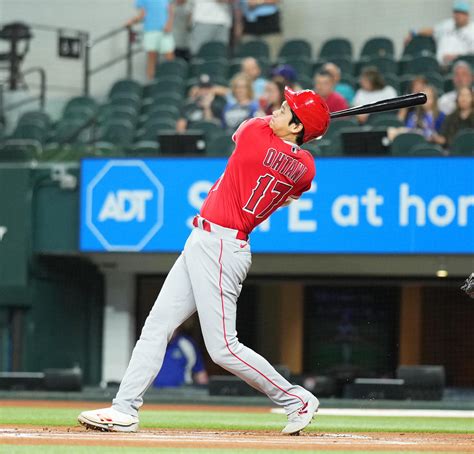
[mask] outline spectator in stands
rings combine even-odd
[[[261,77],[261,69],[259,64],[257,60],[253,57],[249,57],[242,60],[241,65],[241,71],[249,77],[252,81],[254,95],[257,100],[262,96],[267,80]]]
[[[436,89],[429,84],[425,89],[427,100],[425,104],[416,107],[414,111],[408,114],[406,120],[406,126],[410,129],[421,133],[429,141],[438,142],[438,136],[445,117],[444,113],[439,111],[437,102],[438,98]]]
[[[203,120],[214,121],[218,124],[223,112],[218,108],[217,97],[215,91],[215,87],[209,75],[205,74],[201,74],[198,85],[190,90],[190,95],[183,107],[181,113],[181,118],[178,119],[176,126],[176,130],[179,132],[184,132],[187,128],[189,122],[194,122]]]
[[[436,42],[437,50],[437,60],[441,65],[446,67],[452,63],[459,55],[474,54],[474,23],[470,23],[469,12],[469,1],[465,0],[455,0],[453,3],[453,17],[445,20],[431,28],[425,28],[418,31],[412,31],[405,41],[406,45],[415,35],[432,36]]]
[[[254,117],[258,109],[258,104],[254,97],[252,85],[252,81],[248,76],[243,73],[237,73],[231,81],[232,96],[236,100],[228,102],[224,109],[222,118],[224,127],[230,129],[235,129],[245,120]]]
[[[281,77],[285,80],[285,84],[294,90],[302,89],[297,82],[298,75],[295,69],[290,65],[286,64],[282,64],[273,68],[271,72],[271,78]]]
[[[280,0],[240,0],[240,7],[237,11],[235,30],[235,34],[237,39],[242,36],[243,41],[254,39],[262,39],[268,44],[270,51],[270,57],[273,62],[276,58],[281,45],[281,36],[280,15],[279,6]]]
[[[262,116],[271,115],[273,112],[281,107],[281,105],[285,99],[284,94],[285,85],[285,81],[280,75],[268,81],[265,87],[263,95],[259,100],[259,109],[255,116]]]
[[[455,63],[453,67],[453,83],[455,89],[441,96],[438,104],[441,111],[448,115],[454,112],[456,108],[456,104],[457,92],[462,88],[466,87],[471,88],[474,82],[473,73],[469,63],[461,60]]]
[[[158,388],[165,387],[178,387],[184,385],[198,384],[203,385],[208,383],[208,376],[204,366],[204,362],[200,350],[194,340],[189,336],[179,331],[179,329],[174,332],[167,347],[162,366],[159,373],[154,381],[153,386]]]
[[[405,122],[405,127],[399,128],[388,128],[388,135],[389,140],[392,140],[401,133],[412,132],[416,132],[424,136],[427,141],[435,143],[440,143],[442,140],[439,134],[445,117],[443,113],[439,111],[437,103],[437,91],[433,86],[427,85],[424,90],[428,99],[425,104],[416,107],[413,111],[408,113]]]
[[[158,55],[164,55],[167,60],[173,59],[175,46],[174,40],[172,32],[174,20],[174,3],[170,0],[136,0],[136,6],[138,10],[138,14],[126,23],[127,26],[131,26],[143,20],[144,24],[144,38],[143,43],[147,56],[147,65],[146,72],[148,80],[153,80],[155,75],[155,70],[158,58]]]
[[[190,50],[192,55],[196,55],[201,46],[205,43],[211,41],[217,41],[229,45],[230,33],[233,21],[233,5],[236,0],[193,0],[192,19],[193,23],[190,40]]]
[[[330,112],[333,112],[349,108],[347,101],[338,93],[334,92],[335,84],[335,80],[330,72],[322,70],[315,75],[314,82],[314,88],[317,93],[325,100]]]
[[[441,129],[440,138],[439,143],[449,149],[451,146],[454,138],[460,130],[470,128],[474,129],[474,93],[470,87],[461,87],[457,93],[456,103],[456,107],[454,112],[447,116]]]
[[[424,92],[428,84],[428,82],[425,76],[419,75],[414,78],[410,83],[409,87],[406,94],[413,93]],[[405,122],[407,115],[416,109],[413,107],[408,109],[400,109],[397,116],[399,120]],[[438,108],[439,106],[439,100],[438,102]]]
[[[353,103],[355,106],[379,101],[385,99],[395,97],[397,96],[397,92],[393,87],[386,85],[383,76],[377,68],[373,66],[368,66],[363,69],[359,78],[360,87],[357,91],[354,98]],[[358,115],[358,121],[362,124],[366,122],[368,118],[368,114]]]
[[[173,32],[175,43],[175,56],[186,60],[190,60],[189,41],[189,37],[191,26],[191,10],[192,12],[190,1],[186,0],[175,0],[175,14]]]
[[[349,104],[351,104],[355,95],[355,91],[351,85],[343,82],[341,82],[341,72],[340,67],[330,61],[322,66],[322,70],[330,73],[335,81],[334,91],[338,93],[345,98]]]

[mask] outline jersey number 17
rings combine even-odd
[[[275,177],[269,174],[266,174],[259,177],[256,185],[253,189],[251,195],[243,209],[245,211],[254,215],[258,218],[262,218],[268,216],[276,206],[286,199],[286,197],[294,186],[275,179]],[[274,194],[274,197],[270,201],[266,194],[270,195]],[[270,191],[267,190],[271,187]]]

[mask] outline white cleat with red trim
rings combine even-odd
[[[299,409],[288,415],[288,422],[284,429],[282,430],[282,434],[289,435],[296,435],[307,426],[310,424],[314,416],[317,411],[319,406],[319,402],[317,398],[313,396],[306,402],[304,406]]]
[[[136,432],[138,429],[139,421],[138,417],[126,414],[109,407],[95,410],[82,412],[78,417],[79,423],[89,429],[105,431],[120,432]]]

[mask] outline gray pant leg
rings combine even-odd
[[[241,248],[242,241],[225,239],[221,239],[216,235],[195,229],[185,250],[186,257],[188,257],[188,269],[193,289],[203,335],[207,350],[214,362],[242,379],[253,387],[266,394],[272,401],[281,406],[289,413],[301,407],[312,394],[300,386],[294,386],[280,375],[267,360],[238,341],[236,327],[237,300],[251,263],[251,255],[247,247]]]
[[[193,26],[190,37],[190,51],[192,55],[196,55],[201,46],[205,43],[211,41],[219,41],[228,44],[229,42],[229,28],[223,25],[207,24],[197,22]]]
[[[126,414],[137,415],[139,409],[143,403],[143,395],[161,369],[167,345],[175,329],[196,311],[195,303],[184,255],[182,253],[169,273],[149,315],[146,320],[140,337],[133,351],[132,356],[116,397],[113,401],[113,408]]]

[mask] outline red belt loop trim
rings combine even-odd
[[[211,223],[205,219],[201,218],[202,220],[202,227],[201,227],[204,231],[211,232],[212,230]],[[236,239],[243,241],[248,241],[248,234],[242,231],[237,231],[236,235]],[[199,216],[196,215],[193,219],[192,223],[194,227],[200,227],[199,222]]]
[[[208,231],[206,232],[211,232],[211,226],[208,221],[204,220],[203,221],[203,230]]]

